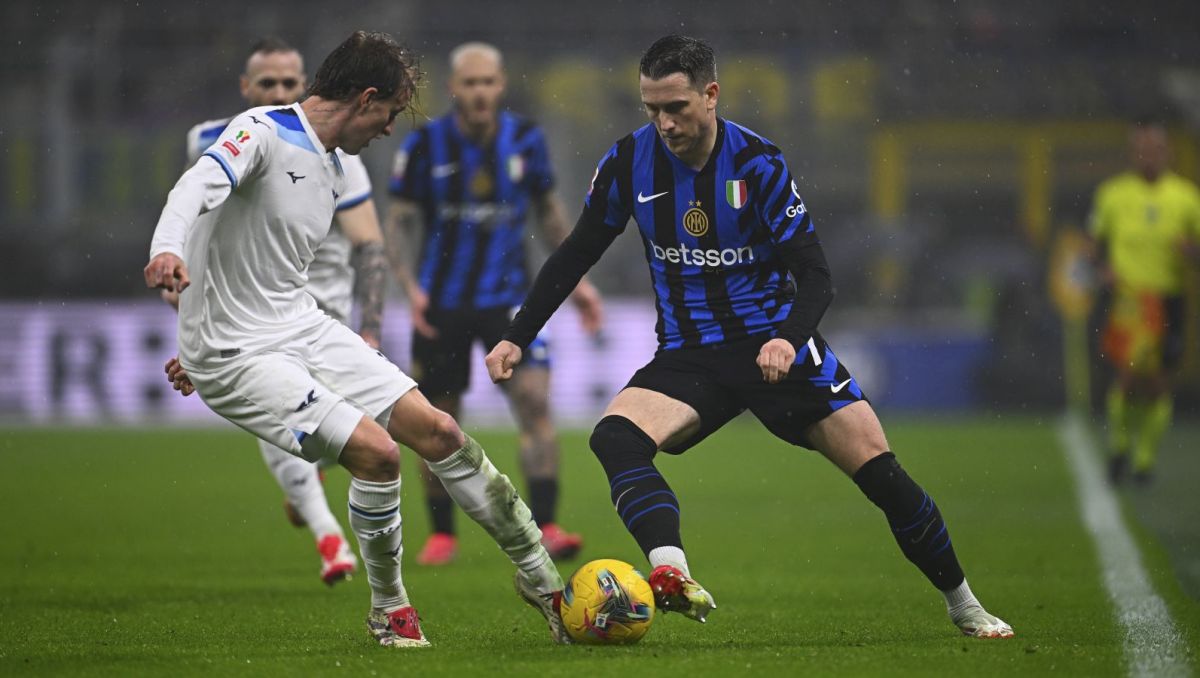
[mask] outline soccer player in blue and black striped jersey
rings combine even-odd
[[[435,406],[458,417],[462,393],[468,388],[471,347],[478,340],[489,351],[500,339],[529,285],[525,247],[529,213],[553,247],[562,242],[569,230],[565,210],[553,191],[554,178],[544,137],[537,124],[500,108],[505,82],[501,53],[493,46],[479,42],[461,45],[450,53],[452,111],[411,134],[398,151],[391,180],[393,261],[413,308],[412,372]],[[548,402],[550,362],[545,340],[539,337],[529,347],[529,358],[507,391],[520,431],[520,457],[533,515],[543,534],[543,543],[555,559],[572,558],[582,546],[582,538],[559,527],[556,520],[559,448]],[[433,474],[424,473],[426,496],[433,525],[432,534],[417,557],[420,564],[439,565],[452,561],[457,550],[451,500]],[[600,323],[600,298],[588,281],[580,281],[573,296],[587,330],[597,331]],[[406,243],[418,229],[425,231],[415,275],[406,264]]]
[[[860,387],[818,332],[817,326],[833,295],[830,273],[810,215],[779,148],[752,131],[716,116],[719,88],[712,49],[693,37],[667,36],[650,47],[640,61],[640,94],[651,123],[620,140],[600,161],[575,230],[546,263],[504,338],[486,359],[491,378],[502,382],[522,359],[524,349],[573,287],[633,218],[638,225],[657,298],[659,351],[613,400],[591,436],[591,447],[607,473],[616,512],[651,561],[650,583],[660,607],[703,622],[716,603],[691,576],[680,538],[680,503],[653,462],[656,451],[683,452],[748,408],[774,435],[790,443],[817,450],[852,478],[865,495],[883,511],[902,551],[944,596],[952,622],[965,634],[980,637],[1011,637],[1011,627],[985,611],[968,587],[937,504],[902,469]]]

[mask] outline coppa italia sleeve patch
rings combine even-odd
[[[254,122],[265,125],[254,116],[245,114],[234,119],[220,136],[218,142],[204,154],[210,156],[220,164],[229,176],[231,183],[235,187],[257,167],[264,161],[264,142],[269,138],[261,129],[253,127]]]
[[[232,140],[227,139],[220,145],[227,150],[233,157],[239,156],[241,152],[239,145],[244,144],[250,140],[251,136],[249,132],[245,130],[239,130],[234,136]]]

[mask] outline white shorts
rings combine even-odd
[[[216,413],[267,442],[310,461],[336,459],[364,415],[384,425],[395,402],[417,383],[345,326],[322,314],[324,320],[315,330],[275,348],[241,357],[213,369],[192,369],[187,373],[204,401]]]

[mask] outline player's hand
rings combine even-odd
[[[144,276],[147,287],[154,288],[160,288],[174,292],[181,292],[191,285],[186,265],[179,257],[168,252],[164,252],[154,257],[144,269]]]
[[[506,381],[512,377],[513,369],[522,360],[522,349],[515,344],[502,339],[485,358],[485,362],[489,376],[494,383]]]
[[[176,356],[168,360],[165,367],[165,371],[174,389],[181,392],[184,397],[191,395],[196,389]]]
[[[410,303],[413,328],[419,335],[428,339],[435,339],[438,335],[437,329],[428,323],[425,316],[429,306],[429,298],[425,291],[413,284],[406,290]]]
[[[178,312],[180,296],[178,292],[163,289],[160,293],[160,297],[174,309]]]
[[[790,342],[784,339],[775,338],[766,342],[762,347],[756,361],[763,374],[764,381],[771,384],[779,383],[787,376],[795,360],[796,351]]]
[[[581,280],[570,297],[580,315],[581,323],[585,331],[591,335],[596,335],[600,330],[603,323],[603,307],[600,295],[597,289],[588,280]]]

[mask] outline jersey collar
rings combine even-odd
[[[311,126],[299,102],[286,107],[295,111],[302,125],[305,132],[313,146],[319,154],[325,156],[328,162],[330,153],[326,152],[323,142],[319,138]]]

